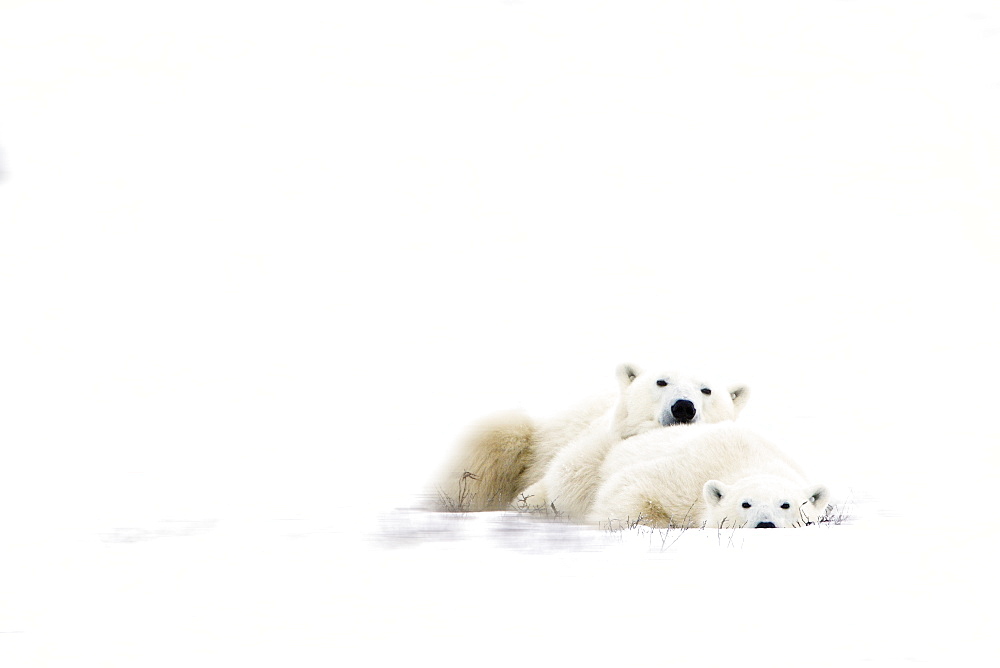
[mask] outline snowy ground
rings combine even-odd
[[[800,665],[988,665],[995,582],[983,579],[995,563],[994,537],[985,532],[910,528],[889,522],[789,531],[596,532],[562,524],[528,524],[522,519],[493,513],[474,516],[395,516],[361,539],[347,520],[222,522],[210,527],[175,522],[101,533],[55,531],[42,535],[3,538],[5,568],[17,576],[4,578],[5,665],[203,665],[219,661],[271,665],[323,665],[347,657],[363,662],[427,660],[432,657],[491,666],[526,660],[655,663],[671,660],[687,665]]]
[[[992,2],[818,3],[543,2],[255,3],[0,0],[0,664],[5,666],[378,665],[385,661],[507,666],[536,663],[599,665],[991,665],[995,662],[998,444],[996,291],[1000,281],[1000,16]],[[414,510],[417,497],[469,423],[491,411],[519,407],[541,414],[614,387],[613,368],[623,361],[717,371],[754,389],[741,420],[787,450],[850,511],[852,522],[791,531],[610,532],[505,514],[439,515]]]

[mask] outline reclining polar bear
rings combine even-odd
[[[829,496],[825,487],[808,483],[802,471],[788,456],[754,433],[738,425],[731,424],[693,425],[646,433],[622,442],[610,451],[601,466],[600,479],[588,517],[592,521],[607,525],[639,523],[659,527],[669,526],[723,528],[773,528],[794,527],[816,522],[824,513]]]
[[[596,477],[605,453],[621,440],[662,427],[704,422],[712,423],[735,419],[750,394],[746,385],[723,385],[686,374],[659,369],[643,373],[635,365],[623,364],[617,370],[619,394],[593,400],[553,419],[535,421],[522,414],[511,414],[495,418],[481,425],[462,446],[456,458],[436,485],[439,497],[447,507],[463,510],[495,510],[508,508],[516,499],[528,505],[549,507],[559,497],[554,509],[562,511],[562,503],[572,504],[572,510],[582,512],[590,505],[591,496],[576,497],[575,490],[596,490]]]

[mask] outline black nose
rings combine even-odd
[[[682,399],[675,402],[671,408],[671,412],[675,419],[681,422],[689,422],[693,420],[696,414],[696,409],[692,401],[683,399]]]
[[[761,522],[756,525],[756,528],[776,528],[775,524],[772,522]]]

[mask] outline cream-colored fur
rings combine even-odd
[[[588,514],[590,520],[607,525],[637,522],[654,526],[754,527],[759,526],[790,527],[815,522],[825,509],[828,495],[824,487],[809,484],[800,468],[785,454],[751,431],[732,423],[710,425],[690,425],[654,431],[623,441],[610,451],[601,466],[600,479],[593,505]]]
[[[521,491],[537,481],[554,455],[565,442],[574,438],[604,416],[613,404],[613,398],[600,398],[582,404],[574,409],[545,422],[537,423],[523,413],[502,414],[488,419],[473,428],[461,444],[457,453],[438,480],[435,491],[440,507],[447,510],[484,511],[508,509]]]
[[[575,486],[572,477],[595,472],[608,448],[622,439],[657,427],[675,424],[678,420],[717,421],[734,418],[747,399],[748,391],[745,386],[724,387],[705,383],[690,376],[673,372],[641,372],[633,365],[623,364],[617,370],[619,395],[594,399],[552,419],[536,421],[523,414],[506,414],[481,423],[463,442],[456,456],[435,486],[444,508],[476,511],[504,509],[517,501],[533,506],[553,507],[561,512],[563,502],[569,503]],[[589,497],[573,503],[589,505]],[[678,402],[686,405],[685,411],[677,411]],[[571,492],[560,499],[563,488]]]
[[[617,411],[601,428],[590,429],[571,441],[556,453],[541,479],[521,494],[528,505],[548,507],[572,517],[583,517],[592,504],[600,478],[600,470],[606,455],[624,439],[651,431],[658,431],[660,426],[681,427],[670,411],[678,401],[689,401],[695,411],[693,423],[714,423],[734,420],[748,400],[750,390],[744,385],[727,385],[717,382],[710,382],[684,373],[665,371],[640,373],[633,367],[624,367],[631,370],[632,374],[619,372],[620,396]]]

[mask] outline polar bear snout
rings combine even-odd
[[[665,407],[661,413],[659,421],[662,426],[669,426],[677,424],[685,424],[694,422],[699,419],[698,410],[694,402],[689,399],[676,399],[669,407]]]
[[[674,421],[681,423],[693,422],[697,414],[697,410],[693,402],[687,399],[679,399],[671,405],[670,413]]]
[[[755,528],[776,528],[776,527],[775,523],[768,521],[764,522],[759,522],[756,526]]]

